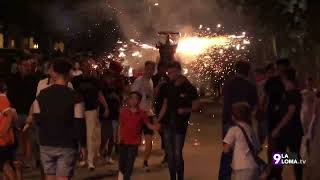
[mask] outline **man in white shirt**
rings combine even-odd
[[[131,87],[131,90],[139,92],[142,96],[142,100],[140,104],[140,109],[145,110],[148,115],[151,122],[152,123],[154,114],[153,110],[154,94],[153,84],[152,77],[155,71],[155,63],[151,61],[146,61],[145,64],[144,75],[140,77],[135,80]],[[153,130],[150,129],[144,126],[143,131],[145,139],[145,147],[144,162],[143,166],[144,168],[147,172],[151,170],[149,170],[148,161],[151,154],[152,148],[152,144]]]

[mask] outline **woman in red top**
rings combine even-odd
[[[14,136],[12,126],[13,114],[11,110],[10,104],[5,92],[6,92],[6,87],[4,83],[0,81],[0,167],[3,171],[4,179],[9,180],[14,180],[16,179],[16,175],[10,163],[12,163],[14,159]]]
[[[120,144],[119,151],[120,155],[119,160],[119,179],[130,180],[136,156],[137,156],[138,148],[141,142],[141,131],[144,124],[149,128],[157,131],[160,127],[158,123],[154,125],[150,123],[147,114],[143,110],[139,109],[139,105],[142,97],[140,93],[136,92],[130,92],[128,99],[128,106],[123,108],[120,113],[120,118],[119,138]]]

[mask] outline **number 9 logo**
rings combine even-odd
[[[279,164],[279,163],[281,159],[281,155],[279,154],[274,154],[273,156],[274,162],[275,160],[274,164]]]

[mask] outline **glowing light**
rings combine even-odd
[[[203,27],[203,25],[201,23],[199,26],[199,29],[202,29]]]
[[[38,44],[34,44],[33,47],[34,49],[38,49],[39,47],[39,45]]]
[[[220,46],[224,46],[228,44],[229,42],[228,38],[222,36],[220,37],[207,38],[205,37],[191,37],[183,38],[179,40],[177,49],[177,53],[179,53],[187,55],[198,55],[204,53],[207,49],[216,47]]]
[[[188,69],[184,68],[183,70],[183,74],[187,74],[188,73]]]
[[[121,57],[126,57],[126,54],[124,52],[120,52],[118,57],[123,58]]]
[[[237,51],[238,50],[240,50],[240,46],[242,45],[238,44],[236,46]]]
[[[133,55],[131,56],[135,57],[141,55],[139,51],[137,51],[131,54]]]
[[[98,65],[94,64],[92,64],[92,68],[95,69],[97,69]]]
[[[131,77],[133,76],[133,68],[131,66],[128,71],[128,76]]]
[[[154,6],[159,6],[159,3],[155,3]]]
[[[156,48],[150,45],[146,44],[142,44],[141,47],[141,48],[146,49],[156,49]]]
[[[243,40],[243,44],[250,44],[250,41],[245,39]]]
[[[221,26],[221,24],[217,24],[217,28],[220,28]]]

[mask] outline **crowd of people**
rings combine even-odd
[[[184,180],[184,168],[183,149],[191,113],[199,110],[200,106],[197,90],[182,73],[182,68],[180,62],[161,63],[157,64],[151,61],[145,62],[143,75],[130,82],[116,72],[109,69],[98,73],[92,59],[87,57],[73,62],[63,58],[52,59],[41,71],[30,57],[24,56],[17,61],[16,71],[9,75],[0,77],[0,164],[5,180],[23,179],[24,168],[40,168],[42,179],[72,179],[76,165],[95,171],[97,158],[104,159],[107,164],[115,163],[113,158],[117,156],[119,167],[118,179],[130,180],[139,148],[143,137],[145,146],[142,166],[146,172],[150,172],[149,161],[153,145],[152,141],[155,133],[160,133],[163,158],[161,164],[168,165],[170,180]],[[299,159],[307,159],[307,164],[294,164],[294,173],[297,180],[320,180],[320,175],[317,170],[319,139],[320,94],[312,77],[307,77],[303,86],[299,83],[296,72],[288,59],[280,59],[274,64],[270,64],[260,71],[255,81],[250,78],[251,66],[248,61],[238,61],[235,65],[235,74],[224,82],[222,90],[223,101],[222,124],[222,133],[223,149],[220,163],[219,180],[230,180],[233,175],[236,180],[258,180],[264,171],[267,180],[282,180],[282,165],[271,165],[274,153],[284,153],[288,150]],[[258,156],[263,147],[267,147],[268,165]]]
[[[152,149],[152,141],[154,133],[159,132],[164,153],[163,164],[168,164],[171,180],[184,180],[184,162],[182,153],[191,112],[199,110],[198,94],[196,89],[182,73],[181,65],[177,62],[163,63],[156,64],[150,60],[145,63],[144,74],[136,79],[131,83],[127,81],[118,73],[108,69],[102,73],[97,73],[91,58],[84,58],[72,63],[64,58],[56,58],[49,61],[41,72],[29,57],[21,57],[17,62],[16,72],[9,75],[0,77],[0,163],[3,173],[4,179],[9,180],[22,179],[24,168],[40,168],[42,179],[69,179],[73,177],[76,165],[86,167],[92,171],[97,167],[95,163],[98,158],[103,159],[109,164],[114,164],[113,156],[119,158],[119,179],[129,180],[132,174],[134,162],[138,152],[138,148],[142,141],[142,133],[145,141],[145,146],[143,167],[146,171],[150,171],[148,162]]]
[[[251,67],[249,62],[243,61],[237,62],[235,66],[236,73],[234,77],[229,78],[224,84],[222,95],[223,95],[223,150],[220,163],[219,180],[230,180],[233,174],[236,180],[256,180],[263,175],[267,180],[278,180],[287,179],[282,177],[283,165],[272,165],[274,153],[285,153],[289,152],[297,159],[303,158],[307,160],[306,164],[294,164],[294,168],[295,179],[315,180],[320,178],[316,163],[319,158],[316,152],[319,144],[318,130],[320,93],[316,88],[312,77],[307,77],[304,85],[300,84],[295,70],[291,65],[289,59],[280,59],[274,64],[270,64],[262,71],[260,71],[261,76],[255,81],[249,78]],[[269,167],[258,156],[263,148],[263,144],[266,144]]]

